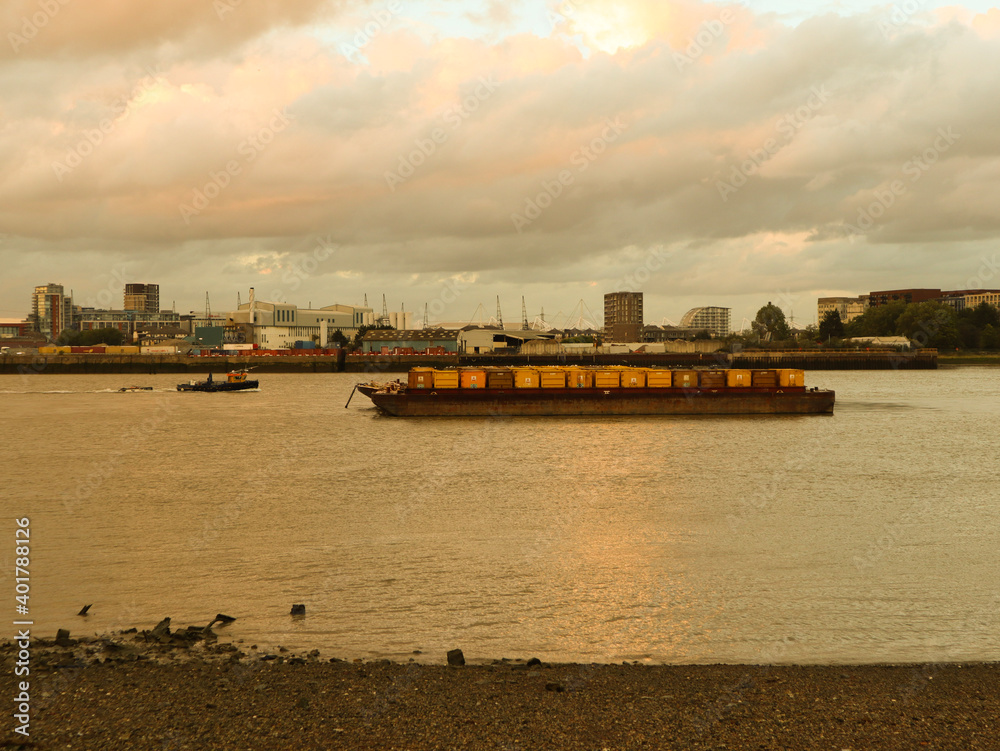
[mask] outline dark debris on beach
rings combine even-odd
[[[222,642],[210,628],[194,627],[172,631],[161,623],[158,630],[121,633],[111,637],[32,642],[30,739],[14,735],[9,714],[0,741],[0,749],[358,749],[494,749],[501,751],[548,749],[823,749],[861,751],[869,749],[1000,749],[1000,666],[994,663],[849,666],[811,666],[550,664],[524,659],[460,665],[428,664],[349,660],[321,656],[318,651],[264,653],[250,646]],[[14,644],[0,645],[2,696],[15,696]]]

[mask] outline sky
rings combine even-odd
[[[102,0],[5,0],[0,15],[0,317],[24,317],[35,285],[60,282],[80,305],[121,308],[124,282],[159,283],[163,308],[223,312],[249,297],[315,307],[338,303],[409,310],[431,322],[489,319],[500,297],[505,322],[520,320],[522,297],[529,318],[565,327],[600,322],[606,291],[642,291],[646,323],[677,322],[690,307],[731,306],[735,329],[771,301],[801,325],[815,323],[817,298],[905,287],[1000,288],[1000,10],[985,2],[936,3],[931,0],[707,3],[694,0],[167,0],[155,4]]]

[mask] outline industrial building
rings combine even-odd
[[[639,292],[614,292],[604,294],[604,341],[627,342],[639,341],[643,325],[643,294]]]
[[[238,310],[231,312],[226,318],[227,341],[244,341],[266,349],[293,348],[298,341],[316,342],[321,348],[331,345],[333,332],[340,331],[347,339],[352,339],[361,327],[375,324],[374,314],[371,308],[335,304],[317,309],[298,308],[295,304],[256,300],[251,287],[250,301],[239,306]]]
[[[459,352],[458,339],[460,332],[456,330],[434,329],[429,328],[416,330],[377,329],[366,331],[361,342],[363,354],[408,354],[423,353],[429,350],[441,353],[455,353]]]

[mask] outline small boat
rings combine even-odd
[[[247,390],[258,388],[258,380],[248,380],[247,375],[250,368],[228,372],[225,381],[216,381],[211,373],[205,381],[192,380],[187,383],[177,385],[177,391],[187,391],[210,392]]]
[[[134,385],[120,388],[118,392],[141,391],[150,391],[154,388],[150,386],[140,386]]]

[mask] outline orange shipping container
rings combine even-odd
[[[433,369],[429,368],[414,368],[409,371],[408,378],[408,389],[424,389],[433,387]]]
[[[587,370],[580,368],[567,368],[567,386],[571,388],[592,388],[594,383],[593,371]]]
[[[727,384],[728,388],[747,387],[751,386],[751,371],[747,370],[739,370],[731,369],[727,371]]]
[[[464,368],[460,370],[460,382],[461,388],[485,388],[487,384],[485,370],[477,369],[470,369]]]
[[[643,388],[646,384],[646,373],[645,369],[639,368],[629,368],[621,372],[621,378],[620,382],[622,387],[627,388]]]
[[[795,387],[804,387],[804,371],[796,369],[778,369],[779,381],[779,385],[784,388]]]
[[[517,367],[512,369],[514,374],[514,384],[515,388],[535,388],[539,387],[539,377],[538,370],[533,368],[525,368]]]

